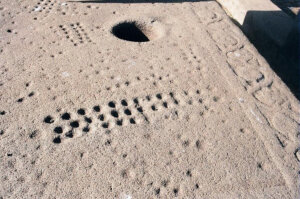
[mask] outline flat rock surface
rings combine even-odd
[[[300,153],[298,139],[299,111],[298,102],[243,34],[229,19],[216,2],[148,3],[109,3],[65,2],[57,0],[24,1],[10,0],[1,0],[0,83],[0,198],[175,198],[297,198]],[[148,42],[136,42],[121,40],[111,33],[113,27],[125,21],[125,25],[116,26],[121,36],[131,26],[145,36]]]

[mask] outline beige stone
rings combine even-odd
[[[299,162],[295,156],[298,143],[295,127],[299,120],[299,103],[243,34],[231,21],[216,2],[154,3],[89,3],[54,1],[16,1],[4,0],[0,3],[2,19],[1,23],[0,58],[1,82],[0,93],[0,198],[157,198],[297,198]],[[128,21],[117,29],[121,36],[130,39],[139,39],[146,42],[132,42],[119,39],[111,33],[113,26]],[[264,91],[274,99],[271,104],[263,95]],[[283,128],[280,120],[283,116],[289,123]],[[135,30],[135,36],[124,34],[126,30]]]

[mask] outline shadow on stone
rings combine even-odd
[[[300,6],[300,1],[298,0],[270,0],[282,10],[286,13],[290,15],[290,16],[296,18],[300,10],[299,8]]]
[[[300,58],[299,49],[300,45],[299,40],[299,14],[297,19],[290,17],[285,13],[281,11],[248,11],[243,24],[241,28],[260,53],[266,60],[274,71],[290,89],[299,101],[300,97],[299,87],[300,81],[300,67],[299,62]]]

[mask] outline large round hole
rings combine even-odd
[[[157,28],[158,25],[154,19],[150,23],[133,21],[126,21],[119,23],[113,27],[111,31],[113,35],[123,40],[135,42],[147,42],[156,39],[160,36],[161,36],[162,32],[158,26]]]

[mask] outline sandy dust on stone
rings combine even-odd
[[[216,2],[150,3],[100,3],[68,2],[55,0],[43,1],[12,1],[4,0],[0,2],[1,11],[0,69],[1,73],[0,106],[0,198],[195,198],[297,198],[299,163],[299,111],[298,102],[243,34],[229,19]],[[134,32],[123,32],[129,29]]]

